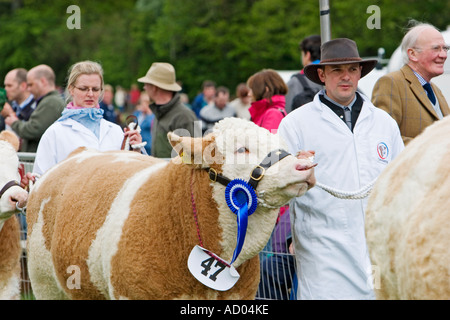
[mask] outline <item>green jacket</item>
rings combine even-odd
[[[58,119],[65,107],[65,104],[59,92],[57,91],[51,91],[40,99],[35,109],[28,120],[29,121],[15,121],[11,126],[13,130],[17,133],[22,140],[20,151],[23,152],[36,152],[40,139],[46,129]]]
[[[171,158],[172,147],[168,140],[167,136],[168,132],[174,132],[181,136],[189,136],[194,137],[194,129],[196,126],[195,133],[201,136],[201,123],[197,118],[194,112],[183,104],[180,100],[180,96],[177,92],[170,102],[164,105],[151,104],[150,108],[155,115],[154,121],[151,129],[152,135],[152,144],[151,151],[153,156],[160,158]],[[177,129],[185,129],[183,130],[175,130]]]

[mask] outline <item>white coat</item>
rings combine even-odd
[[[58,121],[52,124],[43,134],[39,143],[33,169],[34,173],[42,174],[59,162],[67,158],[70,153],[79,147],[83,146],[101,151],[120,150],[124,136],[124,133],[120,126],[108,121],[101,119],[99,137],[98,139],[93,132],[75,120],[69,118],[62,121]]]
[[[368,200],[349,200],[339,199],[315,186],[301,197],[295,198],[290,202],[290,213],[294,239],[298,281],[298,299],[373,299],[372,270],[366,244],[364,229],[364,211]],[[288,145],[290,152],[294,154],[300,150],[312,150],[316,152],[315,160],[318,164],[314,171],[317,181],[325,185],[346,191],[356,191],[369,184],[377,177],[390,161],[396,157],[404,147],[397,123],[384,111],[375,107],[368,98],[363,96],[364,103],[352,133],[345,123],[327,106],[320,102],[319,97],[324,91],[317,93],[313,101],[295,110],[286,116],[280,124],[278,132]]]

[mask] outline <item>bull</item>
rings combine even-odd
[[[0,132],[0,299],[16,299],[20,298],[20,256],[22,251],[20,243],[20,228],[18,220],[15,215],[18,211],[26,206],[28,196],[28,192],[20,187],[19,161],[17,153],[19,146],[19,140],[14,133],[7,131]]]
[[[294,197],[302,195],[315,184],[312,159],[306,154],[295,157],[284,151],[285,145],[278,137],[248,121],[228,117],[216,124],[212,133],[202,138],[190,138],[171,133],[167,136],[178,155],[169,161],[128,152],[99,152],[82,148],[75,151],[64,161],[49,170],[36,183],[30,195],[27,208],[28,236],[28,268],[34,294],[39,299],[254,299],[259,281],[259,266],[258,253],[265,245],[270,237],[278,216],[279,208]],[[237,282],[216,287],[214,281],[226,274]]]

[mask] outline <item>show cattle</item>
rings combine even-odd
[[[17,155],[17,151],[19,147],[19,140],[12,132],[2,131],[0,134],[0,299],[16,299],[20,298],[20,257],[21,253],[20,238],[20,227],[17,219],[14,214],[18,212],[17,208],[24,208],[28,197],[28,193],[18,185],[20,180],[19,167],[19,160]]]
[[[257,253],[264,247],[271,235],[280,207],[296,196],[300,196],[315,184],[311,159],[304,154],[297,158],[291,155],[277,158],[283,151],[275,151],[285,148],[278,136],[247,121],[235,118],[219,121],[212,133],[202,138],[185,138],[170,132],[169,139],[174,149],[180,155],[169,161],[124,151],[102,153],[85,149],[78,149],[65,160],[51,169],[38,180],[31,193],[27,208],[28,234],[28,258],[29,274],[36,299],[254,299],[259,281],[259,262]],[[233,264],[241,277],[230,290],[218,291],[205,286],[190,273],[187,264],[192,249],[198,244],[220,257],[225,264],[231,261],[237,244],[237,216],[230,209],[225,198],[226,186],[220,183],[238,178],[259,183],[256,187],[258,205],[255,212],[248,217],[248,226],[242,250]],[[213,265],[204,262],[205,269]],[[266,156],[272,151],[268,164]],[[215,258],[216,266],[220,260]]]
[[[374,276],[377,299],[450,299],[450,145],[450,116],[432,125],[410,143],[405,149],[384,171],[379,178],[369,199],[366,215],[366,235],[374,272]]]

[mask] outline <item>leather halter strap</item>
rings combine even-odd
[[[20,184],[17,181],[13,180],[11,181],[10,181],[4,185],[4,186],[0,191],[0,199],[6,191],[10,188],[14,186],[19,186],[20,188]]]
[[[262,162],[253,169],[248,182],[255,190],[259,182],[263,177],[265,173],[266,169],[267,169],[274,164],[289,155],[291,154],[282,149],[278,149],[270,152],[262,161]],[[227,186],[232,180],[217,172],[214,168],[205,168],[209,174],[210,180],[214,182],[218,182],[225,186]]]

